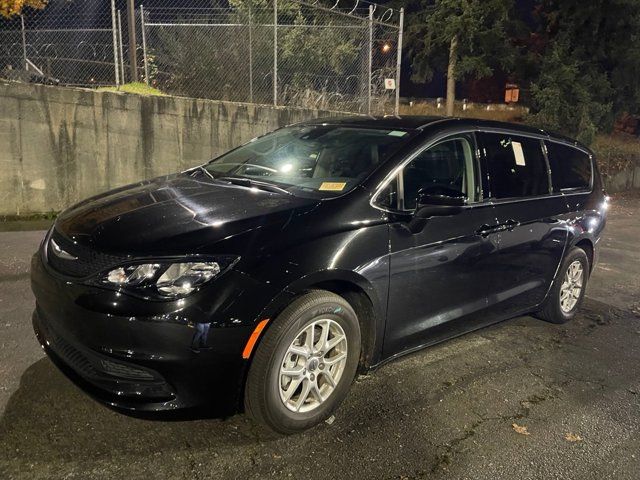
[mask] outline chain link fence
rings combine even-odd
[[[66,85],[95,86],[119,85],[137,80],[156,88],[165,94],[253,103],[337,110],[356,113],[397,114],[403,12],[399,10],[355,0],[232,0],[213,7],[211,1],[151,0],[136,4],[133,16],[128,15],[125,0],[113,0],[89,13],[83,8],[70,4],[64,6],[65,10],[31,12],[10,21],[0,21],[0,70],[5,78]],[[134,25],[128,25],[128,18],[134,18]]]
[[[75,11],[72,19],[61,13],[32,12],[31,14],[16,18],[10,21],[4,20],[0,21],[0,73],[5,79],[35,81],[45,83],[87,86],[112,85],[114,81],[113,30],[110,15],[90,14]]]

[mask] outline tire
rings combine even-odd
[[[341,404],[354,380],[360,356],[361,336],[358,319],[352,307],[344,298],[327,291],[315,290],[298,297],[275,319],[264,334],[257,348],[248,372],[244,397],[245,411],[258,423],[280,434],[291,434],[303,431],[325,420]],[[309,337],[315,343],[312,350],[316,351],[315,344],[321,345],[325,328],[329,341],[325,342],[326,352],[309,355]],[[302,369],[305,374],[290,377],[280,371],[286,365],[292,371],[298,372]],[[305,385],[309,385],[312,392],[318,392],[319,397],[311,392],[304,400]],[[304,349],[306,356],[291,352],[295,340],[296,351]],[[328,381],[335,376],[335,387]],[[284,401],[291,388],[291,399]],[[297,388],[293,382],[302,381]],[[341,341],[340,331],[346,338]],[[346,352],[346,360],[340,358]],[[331,343],[340,342],[332,348]]]
[[[572,319],[576,314],[582,303],[585,293],[589,276],[590,270],[589,260],[584,250],[578,247],[573,247],[565,257],[559,270],[556,278],[541,309],[535,315],[546,321],[557,324],[562,324]],[[579,262],[582,273],[580,291],[573,305],[569,304],[562,305],[563,286],[567,283],[567,273],[569,269],[575,262]]]

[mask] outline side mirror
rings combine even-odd
[[[414,217],[422,219],[426,219],[435,216],[448,216],[457,214],[461,212],[466,204],[466,198],[461,194],[453,196],[453,195],[436,194],[424,192],[422,190],[418,192],[417,205]]]

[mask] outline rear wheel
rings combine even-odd
[[[573,247],[565,258],[561,266],[556,279],[541,310],[536,314],[541,318],[547,321],[560,324],[566,322],[575,316],[584,298],[587,283],[590,269],[588,257],[584,251],[578,247]]]
[[[313,291],[298,298],[277,317],[264,335],[257,349],[250,368],[245,389],[245,410],[258,422],[277,432],[287,434],[295,433],[311,427],[329,417],[344,399],[355,376],[360,354],[360,331],[357,317],[352,307],[344,298],[327,291]]]

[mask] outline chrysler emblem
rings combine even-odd
[[[78,257],[76,257],[70,254],[64,250],[52,239],[51,238],[50,243],[50,244],[55,255],[60,258],[68,260],[77,260]]]

